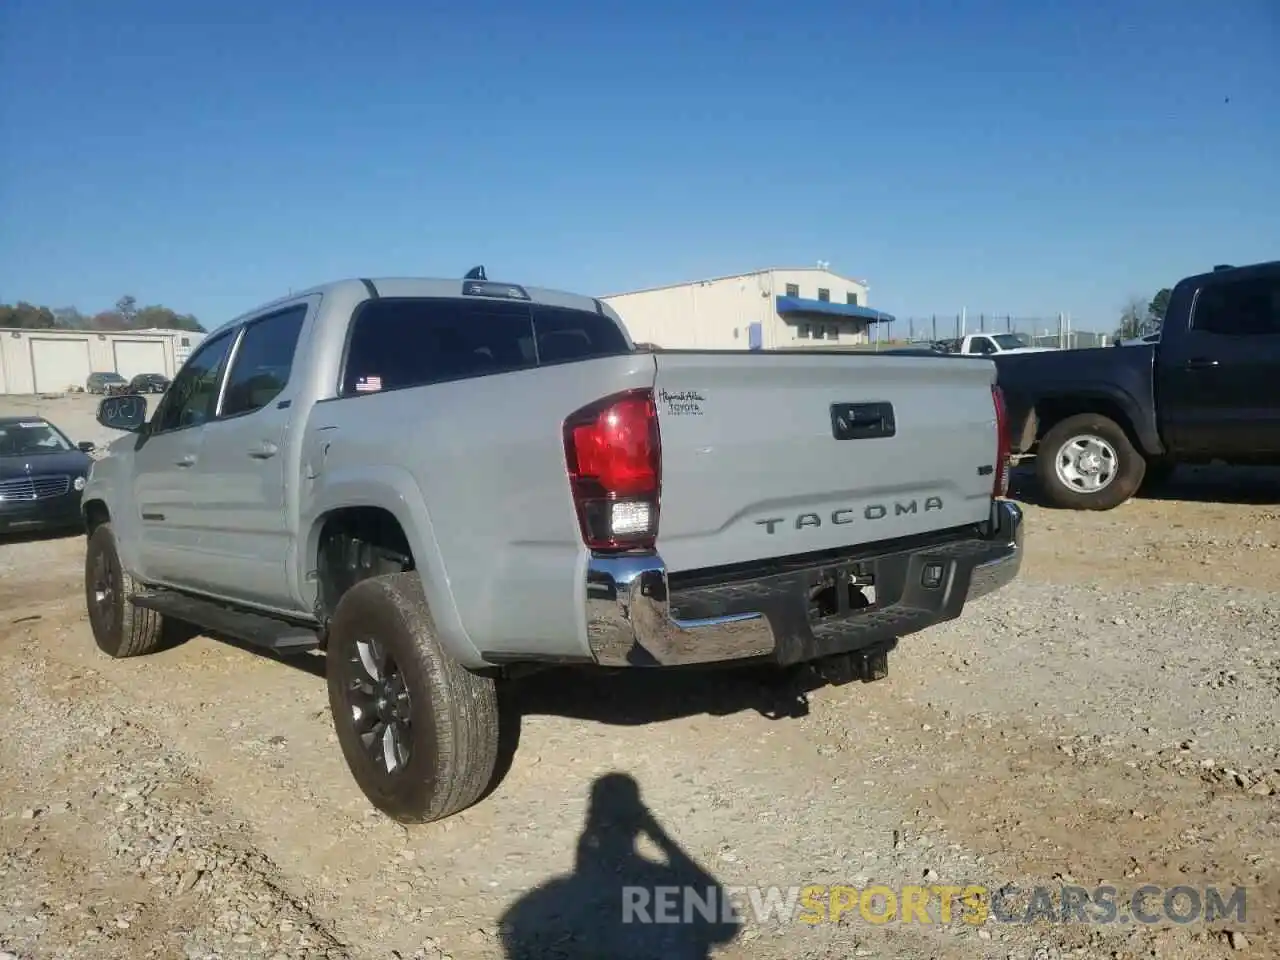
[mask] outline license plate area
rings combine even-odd
[[[810,578],[807,590],[807,610],[809,622],[819,622],[835,618],[846,617],[857,612],[876,609],[878,605],[874,571],[871,564],[853,563],[825,567],[813,572]]]

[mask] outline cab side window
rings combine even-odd
[[[996,352],[994,346],[988,338],[984,337],[976,337],[971,342],[971,353],[986,355]]]
[[[1211,283],[1199,290],[1194,307],[1192,328],[1198,331],[1227,336],[1257,336],[1280,335],[1280,278],[1265,277],[1226,282]]]
[[[288,383],[300,334],[308,309],[305,303],[258,319],[247,325],[229,373],[220,416],[225,418],[255,411],[272,402],[283,390]]]
[[[237,331],[228,331],[211,339],[200,346],[177,376],[156,413],[153,430],[158,433],[203,424],[214,417],[222,373]]]

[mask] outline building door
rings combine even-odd
[[[164,344],[156,340],[115,340],[113,344],[115,370],[128,381],[139,374],[166,374],[166,369]]]
[[[30,343],[35,393],[63,393],[74,385],[83,388],[91,371],[88,340],[84,338],[44,338],[32,337]]]

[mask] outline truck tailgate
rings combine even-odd
[[[656,353],[655,393],[662,443],[662,484],[658,548],[669,571],[677,572],[853,546],[960,526],[988,519],[997,447],[996,419],[991,389],[996,369],[989,360],[860,355],[680,353]]]

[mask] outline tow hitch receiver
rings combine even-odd
[[[888,673],[888,655],[892,645],[878,645],[845,653],[830,655],[814,661],[813,670],[826,682],[837,686],[856,680],[867,683],[885,678]]]

